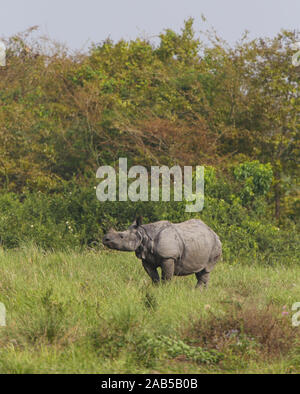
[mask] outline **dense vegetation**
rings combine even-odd
[[[232,48],[211,32],[205,42],[195,36],[192,20],[187,20],[180,34],[168,29],[161,36],[157,46],[144,39],[94,44],[87,53],[70,54],[64,47],[35,37],[34,29],[7,39],[7,66],[0,68],[0,300],[7,307],[6,327],[0,327],[0,372],[5,373],[171,373],[249,372],[292,373],[300,371],[299,329],[291,324],[291,305],[300,300],[299,265],[300,255],[299,214],[299,67],[292,66],[290,45],[300,39],[297,32],[284,31],[271,39],[248,40],[246,36]],[[102,251],[101,239],[104,231],[110,227],[123,228],[131,223],[136,214],[142,214],[145,222],[163,219],[181,221],[190,218],[201,218],[218,233],[223,244],[223,257],[212,274],[210,288],[202,292],[194,290],[195,277],[176,278],[170,283],[153,287],[134,254]],[[99,202],[96,197],[96,170],[101,165],[117,166],[119,157],[128,157],[128,166],[177,165],[205,165],[205,200],[203,212],[185,213],[185,202]]]
[[[219,233],[224,243],[225,256],[233,262],[247,256],[250,262],[259,259],[274,264],[283,259],[288,263],[299,259],[299,223],[299,176],[299,67],[292,66],[290,45],[297,40],[297,32],[284,31],[272,39],[248,40],[246,36],[232,48],[210,32],[208,45],[195,36],[191,18],[179,34],[169,29],[160,35],[160,41],[156,46],[144,39],[113,43],[110,39],[92,46],[87,53],[70,54],[60,45],[34,38],[34,28],[22,34],[7,39],[7,66],[0,69],[0,242],[6,249],[31,241],[45,248],[99,246],[102,233],[110,226],[122,227],[130,223],[136,213],[141,213],[147,221],[165,218],[177,221],[190,217],[201,217]],[[205,165],[205,209],[199,214],[184,213],[184,203],[144,203],[140,202],[100,203],[95,197],[96,171],[100,165],[108,164],[116,167],[119,157],[128,157],[128,166],[139,164],[148,168],[152,165]]]

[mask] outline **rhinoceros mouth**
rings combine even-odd
[[[114,249],[115,247],[116,246],[112,243],[114,242],[108,241],[103,241],[105,240],[102,241],[105,246],[111,249]]]

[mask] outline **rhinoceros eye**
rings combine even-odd
[[[120,233],[120,238],[123,239],[125,237],[121,234]]]

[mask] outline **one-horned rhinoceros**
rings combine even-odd
[[[209,279],[209,275],[218,260],[222,254],[222,246],[218,236],[203,222],[197,219],[193,219],[180,223],[172,223],[168,221],[160,221],[148,224],[142,224],[142,220],[140,216],[134,222],[126,231],[120,232],[111,229],[104,237],[103,244],[112,249],[123,251],[135,251],[136,256],[141,259],[144,268],[154,283],[160,282],[160,277],[156,268],[161,267],[163,281],[169,280],[174,276],[183,276],[195,273],[197,280],[196,288],[207,284]]]

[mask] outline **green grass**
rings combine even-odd
[[[218,264],[212,274],[209,288],[203,291],[195,290],[195,276],[174,279],[171,283],[154,287],[134,254],[111,252],[44,252],[33,247],[16,250],[0,251],[0,301],[5,304],[7,311],[7,327],[0,327],[0,373],[223,373],[300,373],[300,327],[292,327],[291,320],[292,314],[291,307],[294,302],[300,301],[300,267],[273,267],[233,265],[223,262]]]

